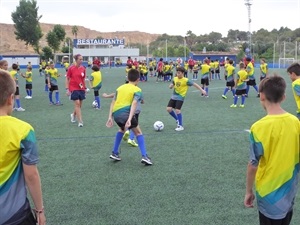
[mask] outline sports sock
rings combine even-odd
[[[30,96],[30,90],[28,89],[26,89],[27,96]]]
[[[168,113],[177,121],[178,120],[177,116],[173,110],[172,111]]]
[[[234,105],[236,105],[238,100],[238,96],[236,94],[234,97]]]
[[[53,103],[52,94],[54,92],[49,91],[49,95],[48,93],[49,97],[49,99],[50,103]]]
[[[244,105],[245,100],[245,96],[243,95],[242,94],[241,100],[241,104]]]
[[[224,95],[226,95],[229,89],[227,86],[224,90],[223,96]]]
[[[235,89],[231,89],[233,96],[235,95]]]
[[[144,137],[142,133],[140,136],[139,134],[136,138],[141,152],[141,154],[143,157],[147,156],[146,148],[145,143]]]
[[[20,108],[21,107],[20,100],[21,99],[16,99],[17,108]]]
[[[49,90],[47,83],[45,86],[45,91],[48,92]]]
[[[100,108],[100,97],[99,96],[95,96],[95,99],[97,103],[98,107],[96,108]]]
[[[208,95],[208,87],[205,87],[206,95],[207,97]]]
[[[30,88],[29,93],[32,98],[32,89],[31,90]]]
[[[57,103],[61,102],[59,100],[59,92],[55,92],[56,103]]]
[[[247,96],[248,95],[250,87],[251,86],[247,85],[246,92]]]
[[[130,128],[129,138],[130,140],[134,140],[134,133]]]
[[[178,121],[180,126],[182,126],[182,114],[180,113],[178,114],[177,115]]]
[[[118,152],[119,146],[123,137],[124,133],[119,131],[118,131],[116,135],[113,149],[113,153],[118,155],[119,154]]]
[[[254,87],[253,85],[254,88],[257,92],[258,94],[258,88],[256,84]]]

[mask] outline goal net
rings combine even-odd
[[[278,61],[279,67],[280,68],[286,68],[293,63],[297,61],[293,58],[279,58],[279,63]]]

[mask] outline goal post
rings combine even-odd
[[[279,58],[278,64],[279,66],[279,68],[286,68],[293,63],[297,61],[297,60],[294,59],[296,58]]]

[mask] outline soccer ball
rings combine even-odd
[[[154,130],[159,131],[163,130],[164,126],[163,122],[160,121],[156,121],[153,126],[154,128]]]
[[[92,104],[93,109],[94,108],[97,108],[98,106],[98,104],[96,100],[94,100]]]

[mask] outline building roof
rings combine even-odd
[[[220,56],[229,55],[237,55],[237,53],[233,52],[216,52],[212,51],[204,53],[201,51],[195,51],[197,52],[192,52],[193,55],[205,55],[205,56],[209,55],[207,56],[212,55],[222,55]]]

